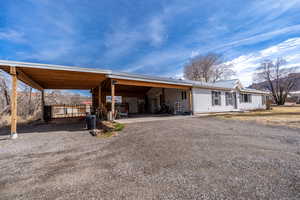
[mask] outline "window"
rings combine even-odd
[[[217,105],[221,105],[221,92],[213,91],[212,92],[212,104],[213,106]]]
[[[252,101],[252,95],[250,94],[240,94],[239,98],[240,96],[240,103],[251,103]]]
[[[186,91],[182,91],[181,93],[182,99],[183,100],[187,99],[187,95]]]
[[[225,95],[226,102],[226,106],[231,105],[233,105],[233,94],[230,92],[226,92]]]

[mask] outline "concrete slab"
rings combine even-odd
[[[148,116],[144,115],[146,116],[140,116],[127,118],[115,120],[116,122],[124,124],[135,123],[142,122],[159,121],[171,120],[180,119],[185,119],[193,117],[195,117],[196,116],[188,115],[152,115]]]

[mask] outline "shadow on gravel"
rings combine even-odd
[[[33,133],[33,132],[40,133],[54,132],[63,131],[74,132],[78,131],[85,130],[85,122],[81,120],[73,120],[71,121],[67,121],[61,122],[63,121],[56,121],[47,123],[37,122],[39,123],[23,124],[18,124],[17,129],[17,134]],[[8,125],[7,127],[3,127],[0,131],[0,135],[10,135],[10,128]]]

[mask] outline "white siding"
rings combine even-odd
[[[186,91],[187,97],[187,99],[183,100],[181,94],[182,90],[183,91],[185,90],[165,88],[165,101],[166,105],[170,108],[173,113],[175,109],[175,103],[179,101],[183,108],[183,112],[188,112],[190,111],[189,106],[189,91]],[[160,96],[162,93],[162,88],[151,88],[147,93],[147,95],[148,97],[151,102],[148,102],[150,103],[151,111],[154,112],[160,109]],[[156,100],[157,105],[155,106],[151,105],[151,103],[152,102],[154,102],[153,99],[157,99]]]
[[[203,89],[197,88],[193,88],[193,103],[194,113],[209,112],[216,112],[233,111],[235,110],[233,106],[232,105],[226,106],[225,93],[225,91],[221,91],[221,105],[218,105],[212,106],[212,96],[211,92],[215,90]]]
[[[183,109],[183,112],[188,112],[190,111],[189,106],[189,91],[186,91],[186,99],[182,99],[182,94],[180,93],[184,91],[185,90],[175,89],[171,89],[167,88],[169,89],[165,89],[165,97],[166,105],[168,105],[172,110],[172,112],[175,108],[175,103],[178,102],[182,105]]]
[[[208,89],[194,88],[192,89],[193,93],[193,110],[195,114],[199,113],[214,112],[223,112],[232,111],[247,110],[260,109],[264,109],[266,105],[262,105],[262,95],[254,94],[252,94],[252,102],[250,103],[240,103],[239,100],[239,94],[237,91],[237,109],[234,109],[234,106],[228,105],[230,106],[226,106],[225,93],[227,91],[221,91],[221,105],[217,105],[213,106],[212,103],[212,96],[211,92],[215,90]]]
[[[262,95],[258,94],[252,94],[252,102],[250,103],[241,103],[238,97],[238,106],[239,110],[250,110],[261,109],[265,109],[266,107],[266,105],[263,105],[262,102]]]

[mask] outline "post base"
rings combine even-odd
[[[11,139],[17,139],[18,138],[18,134],[16,133],[12,133],[11,135]]]

